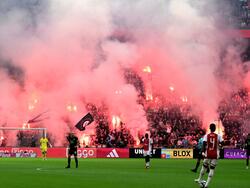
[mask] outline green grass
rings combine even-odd
[[[0,158],[0,187],[15,188],[45,188],[70,187],[101,188],[105,187],[110,188],[184,188],[200,187],[193,181],[199,175],[189,171],[195,164],[196,160],[173,160],[153,159],[151,163],[152,167],[148,170],[144,169],[144,159],[79,159],[79,169],[74,169],[74,160],[72,160],[72,169],[63,169],[66,165],[66,159],[48,159],[46,162],[38,158],[33,159],[23,158]],[[245,160],[220,160],[211,183],[210,188],[250,188],[250,170],[245,169]]]

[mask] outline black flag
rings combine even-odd
[[[92,123],[94,120],[93,116],[89,113],[85,115],[75,126],[75,127],[81,131],[84,131],[86,126]]]

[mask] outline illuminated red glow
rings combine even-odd
[[[132,12],[123,6],[118,6],[116,18],[121,18],[133,28],[125,29],[117,35],[116,28],[112,20],[109,7],[103,2],[97,6],[91,1],[88,9],[82,1],[50,1],[47,21],[37,24],[37,32],[29,37],[20,20],[26,20],[24,15],[20,15],[21,18],[13,19],[13,23],[6,19],[5,27],[1,27],[0,36],[1,49],[6,57],[25,70],[24,86],[21,87],[5,74],[0,74],[1,84],[0,123],[7,126],[18,125],[22,127],[22,123],[42,112],[49,109],[49,118],[39,123],[48,129],[56,139],[59,145],[64,141],[65,135],[83,115],[87,113],[86,104],[91,103],[97,106],[105,104],[108,109],[113,128],[117,126],[121,120],[112,116],[114,114],[120,114],[125,125],[131,132],[138,142],[137,133],[146,131],[148,124],[143,106],[137,103],[138,94],[133,86],[126,83],[123,76],[124,69],[129,68],[137,72],[144,82],[146,101],[160,101],[155,97],[159,96],[172,102],[194,103],[199,112],[206,112],[202,119],[205,123],[218,118],[217,109],[219,102],[225,95],[217,89],[219,84],[222,89],[224,84],[214,78],[214,74],[221,62],[221,54],[227,52],[225,45],[232,39],[221,29],[217,29],[217,24],[213,23],[209,17],[199,15],[199,10],[194,7],[187,1],[169,1],[168,11],[169,15],[161,14],[157,6],[150,6],[146,9],[142,8]],[[250,73],[243,83],[250,88]],[[228,70],[232,79],[240,71]],[[110,40],[113,36],[128,39],[120,43],[117,38]],[[139,23],[134,19],[143,15],[143,19]],[[93,132],[94,126],[90,126],[87,131]],[[158,19],[151,19],[152,12]],[[234,63],[234,59],[228,58],[230,63]],[[184,6],[186,13],[180,11]],[[4,33],[8,33],[6,40]],[[231,88],[226,84],[224,88]],[[232,51],[237,53],[237,48]],[[143,1],[140,7],[144,7]],[[158,2],[152,1],[152,5]]]
[[[147,66],[143,68],[143,72],[149,73],[153,72],[151,70],[151,67],[149,66]]]

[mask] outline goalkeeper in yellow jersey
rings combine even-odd
[[[48,159],[47,158],[47,149],[49,144],[51,146],[48,140],[44,135],[43,133],[43,136],[40,140],[40,147],[43,159],[44,160]]]

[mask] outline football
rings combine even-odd
[[[199,184],[201,188],[204,188],[206,184],[206,181],[204,180],[202,180]]]

